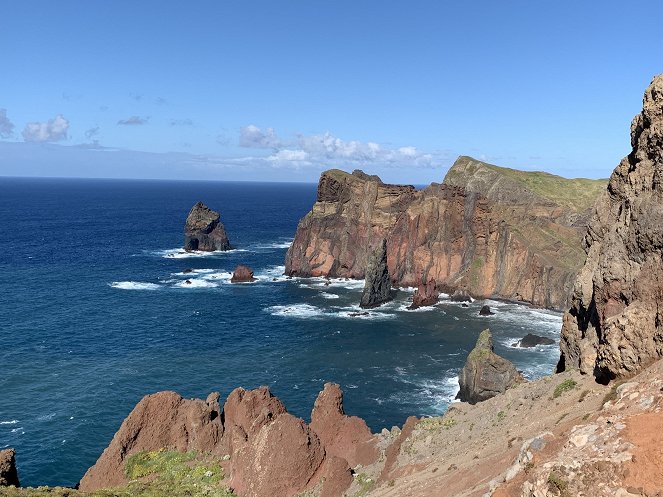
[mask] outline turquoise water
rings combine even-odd
[[[559,356],[555,345],[531,350],[515,349],[509,345],[530,331],[557,339],[562,318],[557,314],[492,301],[496,316],[478,317],[481,301],[466,308],[443,299],[436,307],[407,312],[409,290],[400,291],[395,301],[358,318],[350,315],[356,311],[363,283],[343,280],[291,279],[282,276],[285,253],[300,219],[315,201],[315,185],[196,182],[35,179],[0,179],[0,447],[16,447],[19,475],[24,485],[74,485],[105,448],[126,415],[144,394],[171,388],[186,397],[203,397],[215,389],[225,397],[234,387],[268,385],[293,413],[308,419],[316,395],[327,380],[340,383],[344,391],[346,412],[364,417],[373,430],[402,424],[408,415],[431,415],[443,412],[457,392],[457,374],[481,329],[491,326],[499,353],[507,357],[531,378],[550,373]],[[235,251],[216,254],[182,254],[183,224],[189,209],[198,199],[220,212]],[[230,273],[239,262],[255,269],[257,283],[230,285]]]

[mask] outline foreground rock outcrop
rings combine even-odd
[[[390,280],[387,264],[387,259],[386,240],[383,239],[381,243],[371,252],[369,253],[366,268],[365,283],[360,302],[361,308],[373,308],[385,303],[391,299],[391,278]]]
[[[658,75],[644,93],[642,112],[635,117],[631,126],[632,152],[622,160],[612,174],[607,189],[596,204],[596,210],[584,241],[587,259],[575,285],[572,304],[564,319],[560,346],[562,354],[557,370],[578,369],[585,374],[593,374],[600,382],[631,375],[663,355],[663,211],[663,75]]]
[[[220,214],[212,210],[201,202],[197,202],[192,208],[187,218],[184,229],[184,249],[188,251],[194,250],[207,251],[224,251],[229,250],[231,246],[223,224],[220,222]]]
[[[460,392],[456,395],[459,400],[473,404],[489,399],[524,381],[522,376],[511,362],[494,353],[491,331],[487,329],[482,331],[473,350],[469,354],[466,362],[459,376]]]
[[[210,394],[206,400],[187,400],[172,392],[160,392],[143,398],[125,420],[95,465],[87,471],[79,486],[82,492],[128,485],[125,467],[128,457],[143,451],[170,450],[201,453],[219,461],[228,479],[223,482],[241,497],[295,496],[308,491],[324,497],[338,497],[352,484],[351,466],[374,464],[380,455],[376,438],[360,418],[345,415],[342,403],[342,394],[338,385],[326,384],[314,406],[311,425],[288,413],[284,405],[265,386],[249,391],[239,388],[231,392],[221,410],[218,393]]]
[[[10,448],[11,449],[0,450],[0,487],[7,486],[20,486],[20,485],[16,468],[15,455],[15,450]]]
[[[338,170],[325,171],[320,177],[317,200],[312,209],[300,222],[293,242],[286,256],[286,275],[364,278],[368,253],[383,240],[387,239],[387,267],[393,286],[419,287],[433,280],[437,291],[463,290],[477,297],[499,297],[557,309],[567,308],[575,279],[584,257],[581,242],[592,204],[606,183],[592,180],[568,180],[544,173],[527,173],[498,167],[461,156],[448,172],[443,184],[433,184],[418,192],[412,186],[386,185],[377,176],[369,176],[359,171],[348,174]]]

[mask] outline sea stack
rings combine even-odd
[[[481,332],[474,348],[470,353],[459,377],[460,390],[457,396],[461,401],[473,404],[489,399],[524,381],[522,376],[511,362],[494,353],[491,330],[487,329]]]
[[[384,238],[379,245],[368,257],[364,288],[360,303],[361,308],[369,308],[376,307],[383,304],[391,299],[391,283],[387,266],[387,256],[386,241]]]
[[[607,189],[595,204],[595,213],[585,236],[586,261],[576,281],[570,309],[564,318],[560,344],[561,356],[557,370],[577,369],[586,374],[592,374],[601,382],[607,382],[615,378],[630,376],[663,356],[663,261],[661,253],[663,245],[663,74],[654,78],[644,95],[642,112],[634,118],[631,127],[632,152],[620,162],[611,175]]]
[[[426,284],[422,284],[418,286],[413,295],[413,299],[412,304],[407,308],[413,310],[425,306],[432,306],[438,302],[439,292],[437,289],[435,280],[431,279]]]
[[[15,459],[15,450],[11,448],[3,450],[0,450],[0,487],[7,486],[12,486],[19,487],[20,485],[17,473]]]
[[[224,227],[220,220],[220,214],[212,210],[200,201],[194,205],[190,211],[185,224],[184,233],[184,249],[188,251],[198,250],[201,251],[224,251],[229,250],[231,246]]]
[[[254,274],[253,270],[246,266],[242,265],[238,265],[233,273],[231,279],[231,283],[242,283],[251,282],[255,281]]]

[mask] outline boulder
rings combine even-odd
[[[475,347],[470,353],[459,377],[460,390],[457,396],[459,400],[473,404],[483,401],[502,393],[524,380],[522,376],[511,362],[495,354],[490,330],[486,329],[480,334]]]
[[[472,298],[468,292],[463,290],[457,290],[450,296],[450,300],[454,302],[472,302]]]
[[[483,316],[494,315],[494,313],[488,305],[483,305],[480,310],[479,313],[479,315]]]
[[[576,369],[595,376],[598,381],[604,383],[616,378],[631,376],[663,355],[663,223],[663,74],[654,78],[644,95],[642,112],[635,117],[631,125],[632,152],[620,162],[611,175],[607,189],[596,203],[594,215],[585,235],[584,246],[587,255],[585,263],[576,281],[570,309],[564,317],[560,343],[561,355],[557,371]]]
[[[430,279],[426,284],[422,284],[418,286],[413,295],[413,299],[412,303],[407,309],[413,310],[420,307],[433,305],[438,302],[439,292],[436,287],[436,283],[434,279]]]
[[[311,427],[321,440],[328,454],[345,459],[352,468],[359,464],[366,466],[376,461],[379,455],[376,438],[371,432],[363,419],[355,416],[348,416],[344,413],[343,404],[343,394],[338,384],[326,383],[323,390],[317,397],[311,416]]]
[[[229,250],[231,246],[224,227],[220,220],[220,214],[212,210],[201,202],[198,202],[192,207],[187,218],[184,229],[184,249],[188,251],[196,250],[203,251],[224,251]]]
[[[80,489],[87,492],[126,484],[125,469],[125,462],[128,457],[136,452],[157,450],[167,448],[183,452],[191,450],[214,453],[218,453],[219,445],[223,432],[218,392],[211,394],[205,401],[197,399],[187,400],[174,392],[166,391],[145,396],[124,421],[108,446],[94,465],[85,474],[79,484]]]
[[[242,265],[238,265],[233,273],[231,279],[231,283],[236,283],[251,282],[255,281],[254,274],[253,270],[246,266]]]
[[[551,345],[555,344],[555,341],[549,338],[536,335],[529,333],[527,335],[513,345],[515,347],[526,348],[530,348],[534,347],[538,345]]]
[[[15,454],[15,450],[11,448],[8,449],[0,450],[0,487],[5,486],[12,486],[19,487],[20,485],[16,469]]]
[[[379,306],[391,299],[391,284],[387,264],[387,259],[386,240],[383,239],[377,248],[368,256],[364,289],[361,297],[360,306],[363,308],[370,308]]]

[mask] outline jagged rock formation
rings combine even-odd
[[[168,448],[184,452],[190,450],[208,452],[218,452],[223,429],[220,419],[219,393],[209,395],[207,400],[186,400],[174,392],[166,391],[144,397],[125,420],[94,466],[87,470],[80,483],[80,489],[86,491],[122,485],[127,483],[124,470],[126,458],[136,452],[143,450],[149,451]]]
[[[11,448],[3,450],[0,450],[0,487],[7,486],[12,486],[19,487],[20,485],[16,468],[15,455],[15,450]]]
[[[386,241],[384,238],[376,249],[369,254],[366,266],[365,284],[360,302],[361,308],[371,308],[376,307],[390,300],[391,298],[391,281],[387,265],[387,258]]]
[[[420,307],[429,306],[433,305],[438,302],[439,296],[439,292],[436,285],[435,280],[431,279],[425,284],[420,284],[416,289],[413,295],[412,303],[407,309],[414,310]]]
[[[183,452],[192,451],[209,454],[220,461],[228,478],[227,483],[240,497],[294,496],[313,490],[322,497],[340,497],[353,481],[350,465],[373,464],[379,457],[376,438],[360,418],[346,416],[343,411],[342,394],[338,385],[326,384],[315,405],[310,426],[288,413],[284,405],[265,386],[249,391],[239,388],[230,393],[221,411],[218,393],[213,393],[204,401],[196,399],[186,400],[173,392],[162,392],[144,397],[125,420],[110,444],[93,467],[88,470],[80,483],[80,489],[85,492],[127,484],[124,465],[128,457],[140,451],[154,451],[164,448]]]
[[[584,258],[581,240],[592,203],[605,182],[588,180],[568,180],[543,173],[525,173],[486,164],[467,157],[460,157],[448,172],[443,184],[433,184],[418,192],[412,186],[385,185],[378,178],[356,171],[352,175],[336,170],[321,174],[317,200],[311,212],[300,221],[294,241],[286,255],[286,274],[299,276],[364,277],[366,254],[382,239],[387,239],[387,265],[394,286],[420,286],[434,279],[438,289],[450,293],[458,288],[479,297],[498,297],[527,302],[540,306],[560,309],[568,306],[573,283]]]
[[[511,362],[494,353],[494,349],[492,341],[492,333],[487,329],[480,334],[475,347],[470,353],[459,377],[460,390],[457,396],[459,400],[473,404],[484,401],[503,392],[524,380],[522,376]]]
[[[184,249],[188,251],[192,250],[209,251],[222,251],[229,250],[231,246],[225,230],[224,226],[220,221],[220,214],[212,210],[201,202],[197,202],[190,211],[185,224],[184,233]]]
[[[631,127],[632,152],[622,160],[612,174],[607,189],[596,204],[596,211],[585,237],[586,263],[579,275],[575,286],[571,308],[564,318],[560,347],[562,355],[557,370],[578,369],[583,373],[592,374],[600,381],[631,375],[663,355],[663,211],[663,75],[658,75],[644,93],[642,112],[634,118]]]
[[[251,282],[255,281],[254,274],[253,270],[246,266],[242,265],[238,265],[234,271],[230,281],[232,283],[236,283]]]

